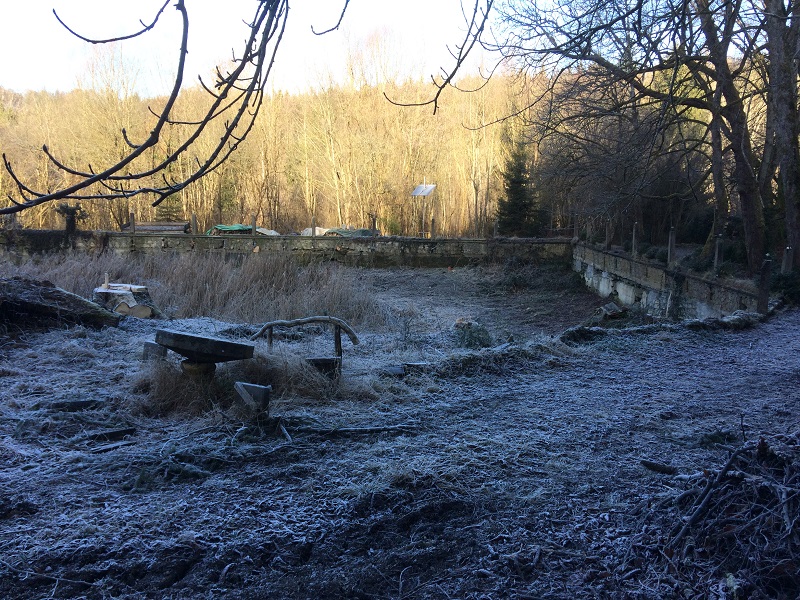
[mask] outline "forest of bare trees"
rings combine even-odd
[[[507,113],[513,82],[500,76],[478,92],[465,95],[449,89],[435,115],[427,108],[392,106],[383,94],[399,101],[415,101],[430,94],[429,86],[421,82],[372,85],[358,81],[304,94],[267,96],[248,138],[226,163],[153,209],[147,201],[121,199],[83,203],[87,217],[81,227],[118,230],[133,210],[141,220],[184,219],[195,213],[204,229],[218,223],[250,223],[254,214],[259,224],[284,233],[308,227],[313,216],[320,227],[368,227],[374,214],[383,233],[412,235],[420,231],[423,203],[427,220],[434,217],[438,232],[451,235],[485,235],[491,226],[500,187],[503,152],[500,128],[480,126]],[[0,145],[12,161],[17,175],[37,189],[53,189],[64,186],[66,174],[54,167],[40,151],[43,143],[65,163],[101,166],[126,151],[122,130],[130,137],[143,137],[152,117],[148,109],[162,100],[142,97],[119,89],[99,88],[56,94],[33,92],[19,94],[0,90]],[[26,226],[36,228],[62,228],[63,222],[52,203],[29,208],[16,218]],[[181,95],[176,110],[181,119],[190,121],[202,112],[207,97],[201,89],[187,89]],[[168,128],[147,159],[156,164],[178,141]],[[193,169],[192,157],[187,155],[169,165],[165,174],[179,178]],[[436,192],[426,199],[411,199],[411,191],[422,182],[437,184]],[[200,148],[219,137],[215,125],[195,143]],[[0,181],[3,196],[14,191],[7,173]]]

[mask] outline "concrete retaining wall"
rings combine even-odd
[[[573,252],[573,269],[582,274],[587,285],[604,297],[613,297],[625,306],[637,306],[655,316],[668,316],[674,318],[703,318],[729,315],[738,310],[757,311],[758,292],[754,284],[747,282],[735,285],[679,271],[646,261],[599,250],[583,244],[577,244]]]
[[[95,252],[107,251],[117,254],[149,254],[163,252],[201,252],[227,254],[272,253],[289,253],[297,257],[301,262],[334,261],[353,266],[370,267],[404,266],[415,267],[454,267],[485,262],[519,261],[533,263],[561,261],[568,265],[572,256],[572,247],[568,239],[521,240],[515,239],[432,239],[389,237],[364,238],[228,235],[214,236],[179,234],[173,235],[106,232],[76,232],[72,237],[57,231],[9,230],[0,232],[0,254],[22,257],[68,250]]]

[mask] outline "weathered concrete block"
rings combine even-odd
[[[256,411],[264,412],[268,411],[272,388],[271,386],[265,386],[238,381],[234,383],[234,388],[247,406]]]

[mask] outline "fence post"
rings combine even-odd
[[[787,246],[784,253],[781,270],[781,274],[786,274],[790,273],[793,269],[793,249],[791,246]]]
[[[191,222],[192,234],[194,235],[198,235],[199,233],[198,228],[197,217],[195,213],[192,213],[191,218]]]
[[[714,257],[713,270],[716,272],[719,268],[721,262],[722,254],[722,238],[721,234],[717,234],[715,241],[715,248]]]
[[[669,233],[668,246],[668,253],[667,264],[670,268],[676,261],[676,237],[675,228],[676,227],[672,226]]]
[[[757,312],[761,314],[766,314],[768,311],[770,282],[772,261],[770,255],[767,254],[761,268],[758,289]]]
[[[134,212],[130,212],[129,217],[130,227],[130,231],[131,235],[136,233],[135,222],[135,216]]]
[[[312,236],[312,249],[316,249],[316,221],[315,216],[312,216],[311,222]]]
[[[635,222],[633,226],[632,236],[631,249],[631,255],[635,260],[638,256],[637,230],[638,222]]]

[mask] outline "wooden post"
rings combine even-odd
[[[634,259],[638,257],[637,229],[638,223],[639,222],[635,222],[633,226],[632,236],[631,249],[631,254]]]
[[[256,236],[257,234],[257,219],[256,215],[252,215],[251,224],[251,235]]]
[[[431,219],[430,236],[431,240],[435,237],[436,233],[435,227],[436,223],[436,221],[434,217],[432,217]]]
[[[592,244],[593,233],[592,232],[592,222],[590,218],[586,223],[586,243],[588,244]]]
[[[131,234],[135,234],[136,233],[135,222],[135,214],[131,211],[129,215],[130,228],[130,232]]]
[[[191,222],[192,234],[194,235],[198,235],[199,233],[198,228],[197,217],[195,213],[192,213],[191,218]]]
[[[790,273],[793,269],[793,249],[791,246],[787,246],[784,253],[781,270],[781,274],[786,274]]]
[[[336,357],[341,358],[343,355],[342,347],[341,330],[340,326],[336,325],[335,328],[334,334],[335,349],[335,353]]]
[[[767,254],[761,268],[759,280],[757,307],[757,311],[761,314],[765,314],[768,312],[769,300],[769,293],[772,261],[770,255]]]
[[[316,221],[315,216],[312,216],[311,222],[312,236],[312,249],[316,249]]]
[[[715,241],[715,250],[714,255],[713,270],[716,272],[719,268],[721,262],[722,254],[722,247],[721,249],[722,242],[722,238],[721,234],[717,234]]]
[[[377,218],[376,214],[372,214],[370,215],[371,219],[371,223],[372,235],[373,237],[377,236]]]
[[[268,350],[271,352],[272,351],[273,341],[273,327],[269,327],[267,331]]]
[[[610,217],[606,222],[606,230],[604,246],[604,250],[608,251],[611,249],[612,241],[612,225]]]
[[[667,265],[671,267],[676,260],[675,249],[676,244],[676,240],[675,227],[673,226],[670,230],[668,241],[668,250]]]

